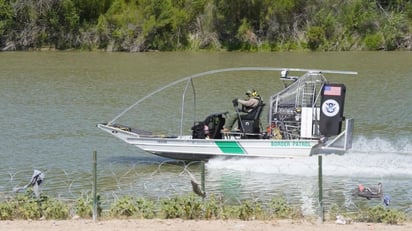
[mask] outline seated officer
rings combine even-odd
[[[248,90],[246,93],[247,97],[248,98],[244,100],[236,98],[232,101],[234,106],[236,109],[236,113],[232,113],[227,116],[226,117],[225,123],[221,132],[225,133],[230,132],[234,124],[237,120],[239,116],[245,116],[260,104],[261,99],[256,90],[252,90],[252,91]],[[239,103],[242,107],[240,110],[238,107]]]

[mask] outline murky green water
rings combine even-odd
[[[123,53],[34,52],[0,53],[0,96],[2,131],[0,138],[0,196],[9,194],[13,187],[26,184],[35,168],[46,172],[44,190],[49,194],[71,199],[91,189],[92,151],[98,151],[99,192],[109,199],[122,194],[159,198],[191,191],[190,178],[185,172],[185,166],[177,163],[161,163],[166,160],[142,152],[98,130],[95,125],[100,122],[107,122],[142,97],[170,82],[197,73],[219,68],[250,66],[291,67],[359,71],[359,76],[342,76],[330,78],[331,82],[343,82],[347,88],[345,116],[355,118],[355,142],[353,150],[345,156],[324,158],[325,188],[331,193],[326,195],[330,204],[343,204],[350,207],[358,200],[351,197],[349,191],[358,184],[375,184],[380,180],[384,185],[385,191],[393,197],[394,205],[410,212],[412,204],[412,185],[409,180],[412,175],[412,112],[411,99],[412,53],[401,52],[293,53],[193,53],[187,52],[131,54]],[[281,195],[298,204],[310,212],[317,208],[317,159],[302,162],[293,160],[274,161],[214,160],[206,164],[207,172],[206,183],[208,191],[222,195],[231,202],[251,195],[262,198]],[[211,112],[231,110],[231,100],[236,97],[242,97],[246,89],[256,88],[264,99],[283,88],[278,73],[261,72],[217,74],[211,78],[195,80],[198,101],[196,117],[201,119]],[[156,95],[120,118],[119,122],[141,128],[171,133],[178,133],[182,84]],[[199,176],[199,165],[194,164],[186,166],[194,175]],[[186,131],[190,129],[192,117],[186,116]]]

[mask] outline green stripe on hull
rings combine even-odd
[[[242,147],[241,147],[237,141],[215,141],[216,144],[223,153],[228,154],[245,154],[245,152]]]

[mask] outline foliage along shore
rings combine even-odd
[[[312,220],[317,218],[311,217],[305,217],[300,209],[291,206],[284,200],[280,198],[274,198],[269,202],[264,204],[257,200],[246,200],[242,201],[237,205],[228,205],[224,203],[223,199],[212,195],[205,198],[199,197],[193,193],[189,193],[185,195],[163,199],[156,202],[148,199],[125,196],[116,199],[111,205],[109,210],[103,211],[101,205],[102,201],[98,195],[97,202],[97,217],[104,219],[130,218],[141,219],[162,219],[213,220],[219,220],[236,219],[248,221],[249,220],[269,220],[273,219]],[[83,195],[75,201],[67,202],[53,198],[43,194],[38,198],[34,195],[33,190],[29,189],[24,194],[17,194],[4,201],[0,201],[0,220],[38,220],[42,219],[53,220],[64,220],[72,218],[92,218],[93,214],[93,198],[89,195]],[[382,205],[377,205],[373,207],[362,205],[358,212],[349,212],[341,209],[333,205],[325,215],[325,220],[334,221],[338,215],[344,216],[347,221],[361,222],[366,222],[390,224],[401,224],[408,219],[405,213],[394,209],[386,208]]]
[[[62,50],[72,49],[136,52],[149,51],[205,50],[278,51],[295,50],[332,51],[367,50],[412,50],[412,0],[279,0],[275,1],[263,0],[109,0],[0,0],[0,51],[53,49]]]

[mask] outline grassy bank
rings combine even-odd
[[[122,197],[113,202],[108,209],[104,210],[100,207],[101,201],[98,200],[97,206],[98,217],[105,219],[132,218],[139,219],[176,219],[176,218],[188,220],[225,220],[229,219],[248,220],[269,220],[276,219],[309,220],[318,219],[315,217],[305,217],[300,209],[289,205],[286,201],[281,198],[274,198],[268,204],[263,204],[257,200],[245,200],[236,205],[226,205],[222,199],[213,195],[209,196],[204,199],[192,193],[182,196],[178,196],[158,201],[157,202],[143,198],[135,198],[128,196]],[[72,219],[73,217],[86,218],[91,218],[93,214],[93,201],[90,195],[85,195],[75,201],[66,202],[43,195],[36,199],[30,190],[23,194],[16,194],[16,196],[7,200],[0,202],[0,220],[35,220],[44,219],[61,220]],[[404,212],[378,205],[373,207],[365,207],[356,212],[350,212],[335,206],[325,213],[325,220],[330,221],[335,221],[338,214],[351,221],[393,224],[400,224],[411,219]]]

